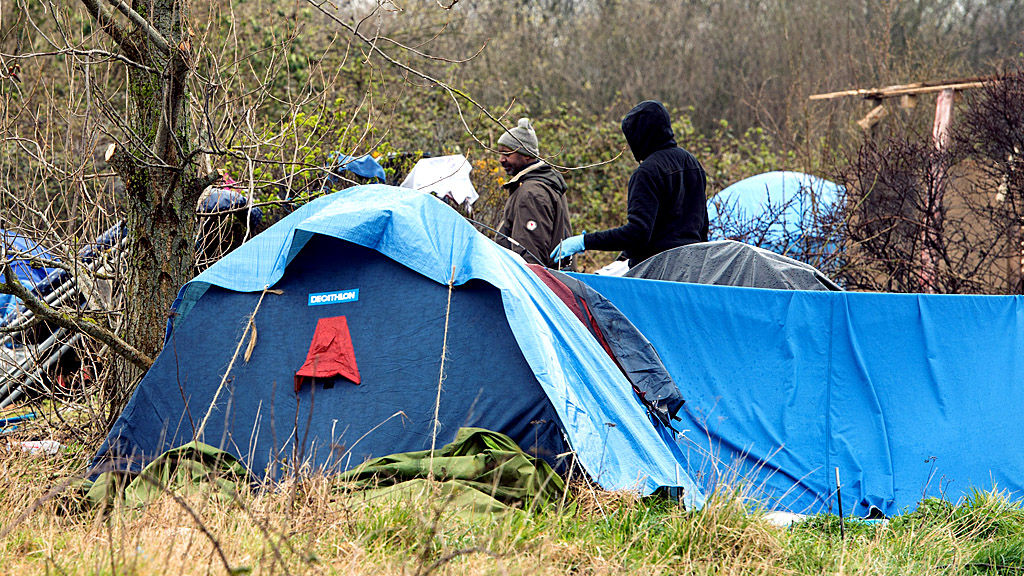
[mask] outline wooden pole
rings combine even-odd
[[[922,82],[889,86],[880,88],[854,89],[811,95],[809,100],[829,100],[844,97],[857,96],[867,99],[880,99],[896,97],[906,95],[939,92],[946,89],[959,90],[981,87],[988,83],[999,80],[998,75],[957,80],[933,82]]]

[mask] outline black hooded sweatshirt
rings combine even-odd
[[[634,156],[641,164],[632,174],[628,184],[627,223],[620,227],[584,235],[585,249],[624,251],[632,267],[653,255],[675,247],[708,240],[708,219],[706,204],[706,174],[700,163],[693,155],[677,146],[667,110],[658,101],[644,101],[637,105],[623,118],[621,127]]]

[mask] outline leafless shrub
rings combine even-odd
[[[847,233],[845,192],[825,191],[824,186],[832,183],[808,181],[800,184],[800,189],[789,191],[789,198],[784,200],[773,199],[769,194],[767,204],[762,212],[749,214],[739,206],[739,197],[726,199],[719,195],[712,198],[715,215],[710,225],[709,238],[714,239],[728,239],[763,248],[809,264],[831,276],[840,272],[844,262],[843,246]]]
[[[938,150],[928,138],[912,132],[878,139],[866,139],[844,172],[843,178],[849,192],[848,205],[850,212],[848,261],[842,273],[849,288],[898,292],[996,293],[1005,291],[1005,274],[1002,268],[1005,228],[991,218],[994,198],[977,179],[970,159],[957,150]]]
[[[155,3],[88,0],[77,3],[17,1],[0,6],[0,213],[5,214],[2,226],[45,246],[51,260],[3,248],[0,292],[18,295],[35,316],[63,331],[47,352],[69,346],[80,359],[97,359],[88,378],[102,381],[100,429],[108,427],[110,414],[119,414],[141,370],[149,366],[162,344],[171,305],[180,286],[195,274],[197,248],[207,262],[256,232],[245,217],[239,222],[233,213],[197,218],[199,195],[223,178],[217,168],[228,167],[238,181],[234,189],[248,199],[247,216],[254,203],[289,206],[321,193],[331,152],[360,156],[380,143],[395,104],[376,101],[382,66],[400,69],[410,78],[418,71],[404,61],[430,57],[382,36],[380,25],[391,9],[388,3],[369,2],[346,6],[344,15],[328,4],[312,1],[289,6],[173,0]],[[82,297],[50,302],[13,277],[10,263],[31,258],[33,263],[66,269],[78,292],[101,282],[109,286],[102,306]],[[124,244],[102,269],[93,269],[82,255],[107,230],[118,229]],[[53,392],[49,372],[17,390]],[[446,86],[441,80],[420,74],[417,79],[431,87]],[[446,87],[449,98],[463,105],[454,91]],[[354,15],[361,26],[348,25]]]

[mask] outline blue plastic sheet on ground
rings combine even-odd
[[[510,326],[524,356],[561,419],[570,442],[584,468],[606,489],[637,489],[646,495],[663,486],[683,486],[686,506],[701,507],[704,496],[682,469],[683,455],[670,431],[653,423],[622,373],[587,330],[523,262],[476,231],[465,219],[438,199],[415,191],[383,185],[370,185],[354,187],[311,201],[219,261],[182,289],[177,310],[177,322],[189,313],[192,304],[212,285],[238,291],[256,292],[273,285],[283,274],[285,267],[315,233],[331,236],[373,249],[439,283],[460,285],[472,279],[484,280],[499,289]]]
[[[0,241],[8,251],[16,251],[31,257],[36,257],[54,260],[56,259],[38,243],[12,231],[0,229]],[[18,279],[27,287],[31,289],[43,282],[47,275],[59,269],[44,267],[32,267],[29,261],[23,258],[15,258],[8,252],[8,257],[12,262],[11,266]],[[15,311],[20,303],[20,300],[9,294],[0,294],[0,322]]]
[[[836,512],[835,469],[839,468],[845,513],[868,515],[872,506],[888,516],[912,509],[925,495],[957,501],[975,490],[1004,490],[1014,501],[1024,496],[1024,457],[1017,455],[1024,438],[1018,415],[1024,397],[1024,297],[784,291],[689,284],[578,274],[579,278],[611,300],[652,342],[687,400],[680,423],[690,474],[707,489],[724,480],[745,485],[750,495],[771,508],[801,513]]]

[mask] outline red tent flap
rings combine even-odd
[[[343,377],[356,384],[361,383],[346,317],[319,318],[305,362],[295,374],[295,391],[299,392],[304,378],[326,378]]]

